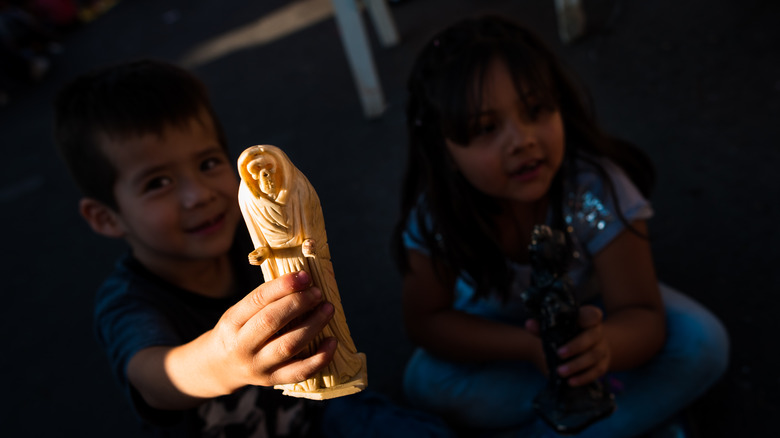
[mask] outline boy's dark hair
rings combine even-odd
[[[534,105],[560,110],[563,121],[566,141],[565,162],[551,185],[551,205],[556,219],[553,225],[563,229],[563,189],[564,173],[574,171],[577,159],[591,162],[614,193],[612,184],[604,169],[588,157],[607,157],[623,168],[645,196],[649,196],[654,182],[653,167],[646,155],[633,145],[609,136],[600,129],[590,110],[588,96],[578,87],[550,49],[533,33],[513,21],[495,15],[463,20],[437,34],[423,47],[412,68],[407,85],[408,97],[406,112],[408,136],[407,166],[402,186],[400,215],[393,234],[393,250],[398,268],[405,273],[409,267],[402,236],[409,220],[416,221],[439,273],[443,268],[452,273],[465,272],[476,282],[477,295],[484,296],[494,290],[501,294],[508,290],[510,277],[492,219],[501,209],[492,199],[473,188],[459,172],[452,172],[453,164],[447,150],[445,138],[465,146],[472,136],[472,116],[480,108],[481,88],[474,88],[473,83],[484,85],[483,78],[490,63],[497,57],[505,62],[518,90],[530,90]],[[426,208],[417,210],[418,216],[410,219],[409,214],[423,196]],[[523,100],[530,98],[519,92]]]
[[[118,208],[113,190],[118,171],[109,161],[101,147],[101,139],[133,138],[149,134],[161,135],[169,126],[185,126],[195,118],[201,118],[204,111],[212,119],[220,145],[228,152],[224,131],[211,105],[205,85],[187,70],[162,61],[145,59],[99,68],[79,76],[64,86],[55,100],[55,142],[76,183],[85,196],[95,199],[116,211]]]

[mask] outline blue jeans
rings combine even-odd
[[[608,380],[616,380],[619,384],[615,391],[617,409],[611,416],[594,424],[576,436],[583,437],[616,437],[633,436],[646,432],[677,413],[705,392],[725,371],[728,363],[729,343],[727,332],[719,320],[700,304],[665,285],[660,286],[666,310],[667,340],[662,350],[645,365],[629,371],[608,374]],[[440,360],[417,348],[407,365],[404,380],[404,391],[411,404],[477,430],[500,432],[499,436],[558,436],[538,418],[532,407],[532,400],[545,384],[545,377],[532,365],[525,362],[498,362],[475,364],[455,363]]]

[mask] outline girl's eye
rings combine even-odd
[[[487,123],[480,125],[478,133],[482,135],[492,133],[496,131],[497,127],[495,123]]]
[[[163,188],[171,184],[172,180],[167,177],[155,177],[147,182],[144,186],[143,191],[148,192],[158,190]]]
[[[497,123],[491,120],[484,120],[478,122],[474,124],[471,130],[471,137],[478,137],[494,133],[497,129]]]
[[[537,120],[545,115],[555,112],[556,108],[552,105],[541,103],[530,103],[527,109],[527,116],[532,122]]]

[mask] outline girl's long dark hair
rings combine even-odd
[[[574,163],[579,159],[591,161],[588,156],[609,158],[622,168],[645,196],[649,197],[654,181],[653,168],[647,156],[631,144],[608,136],[599,128],[589,108],[587,96],[574,82],[549,48],[529,30],[503,17],[488,16],[461,21],[437,34],[423,47],[414,64],[407,83],[408,93],[406,116],[408,135],[407,166],[402,187],[400,215],[393,234],[393,250],[397,266],[402,273],[409,270],[408,259],[402,236],[409,220],[417,222],[431,259],[439,272],[443,269],[450,273],[465,272],[475,283],[478,295],[484,296],[493,291],[504,294],[511,280],[492,219],[501,210],[497,203],[471,186],[460,173],[455,171],[446,147],[445,138],[459,144],[467,144],[470,136],[470,120],[479,108],[481,89],[473,84],[482,84],[482,77],[491,61],[497,57],[505,62],[515,81],[515,89],[530,89],[536,102],[559,109],[563,120],[566,142],[566,152],[563,166],[554,179],[550,193],[556,225],[562,224],[563,187],[564,173],[575,168]],[[598,163],[592,162],[610,189],[614,191],[610,179]],[[426,208],[418,209],[417,217],[410,217],[411,211],[422,199]]]

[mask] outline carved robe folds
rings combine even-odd
[[[275,386],[287,395],[322,400],[357,393],[367,385],[365,355],[357,352],[347,325],[330,257],[321,205],[317,194],[307,179],[292,163],[282,150],[274,146],[264,145],[247,148],[238,159],[238,168],[241,179],[239,201],[242,213],[256,249],[249,255],[250,263],[261,265],[265,281],[269,281],[287,273],[304,270],[309,273],[313,283],[323,291],[323,299],[333,304],[336,312],[330,322],[308,347],[304,354],[314,354],[323,338],[332,337],[338,338],[338,347],[331,363],[314,377],[302,382]]]

